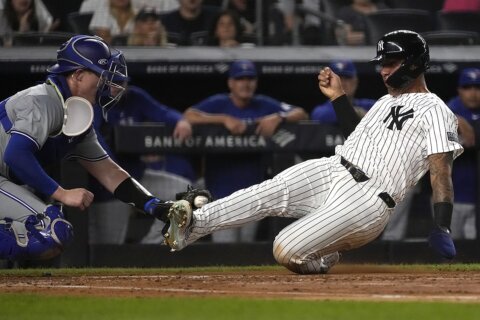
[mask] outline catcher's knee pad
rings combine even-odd
[[[27,218],[24,223],[7,218],[0,220],[0,258],[12,260],[27,259],[46,259],[54,257],[61,253],[66,245],[73,239],[73,229],[71,224],[63,218],[61,210],[56,206],[48,206],[44,213],[36,216],[32,215]]]

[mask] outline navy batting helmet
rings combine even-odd
[[[57,63],[46,70],[52,74],[62,74],[71,72],[80,69],[87,69],[96,73],[99,77],[97,96],[97,101],[102,108],[112,107],[120,97],[116,94],[116,98],[112,98],[111,88],[124,88],[120,92],[125,91],[123,84],[127,82],[128,78],[127,71],[127,66],[123,57],[120,51],[110,48],[106,42],[101,38],[97,36],[83,35],[76,35],[60,46],[57,52]],[[111,96],[111,100],[106,98]],[[118,56],[122,56],[121,60]]]
[[[404,60],[399,68],[391,75],[387,79],[387,84],[395,88],[402,88],[406,86],[412,81],[428,69],[430,59],[428,46],[424,39],[417,33],[409,30],[398,30],[386,34],[377,42],[377,55],[371,61],[376,62],[380,62],[390,58]]]

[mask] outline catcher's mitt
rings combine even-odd
[[[188,201],[194,210],[199,208],[201,207],[205,204],[213,201],[213,198],[211,194],[208,190],[204,189],[195,189],[190,186],[188,186],[187,191],[179,193],[176,194],[176,200],[184,200]]]

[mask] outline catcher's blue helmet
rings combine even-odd
[[[98,104],[104,109],[104,113],[116,103],[125,89],[125,85],[128,79],[127,70],[127,66],[122,54],[119,50],[111,49],[103,39],[97,36],[83,35],[76,35],[60,46],[57,52],[57,63],[46,70],[51,74],[63,74],[72,72],[78,69],[87,69],[96,73],[99,77],[97,96]],[[112,95],[111,91],[113,87],[121,90]]]
[[[377,48],[377,55],[370,61],[375,62],[381,62],[389,58],[399,58],[404,60],[399,69],[394,72],[387,80],[387,84],[395,88],[402,88],[408,85],[412,81],[429,68],[429,47],[423,38],[416,32],[408,30],[398,30],[387,33],[378,41]]]
[[[70,38],[67,42],[63,43],[57,51],[57,63],[46,70],[50,73],[59,74],[70,72],[79,69],[88,69],[100,75],[104,70],[108,70],[111,56],[110,48],[99,36],[77,35]]]

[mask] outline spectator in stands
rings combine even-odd
[[[160,20],[160,15],[156,8],[150,7],[145,7],[139,11],[135,18],[135,21],[133,33],[130,34],[127,41],[127,45],[134,46],[167,46],[167,36],[166,31],[163,25]]]
[[[103,38],[107,43],[111,43],[114,36],[127,36],[133,32],[134,24],[136,13],[132,5],[131,0],[109,0],[107,6],[99,6],[94,12],[89,28],[94,34]]]
[[[255,94],[258,80],[256,67],[252,61],[246,60],[237,60],[232,63],[229,70],[228,85],[230,92],[211,96],[187,109],[184,114],[185,118],[192,124],[217,124],[222,125],[234,135],[240,135],[246,132],[250,125],[254,126],[256,134],[266,137],[271,137],[282,122],[294,122],[308,118],[307,113],[301,108],[284,103],[267,96]],[[215,198],[220,198],[228,195],[238,190],[260,182],[265,178],[266,170],[262,156],[255,156],[251,154],[236,154],[230,155],[224,155],[220,158],[213,155],[206,155],[204,177],[206,186]],[[253,223],[238,229],[224,230],[212,234],[213,242],[254,242],[258,223]]]
[[[458,83],[458,95],[450,100],[447,104],[457,116],[459,121],[458,129],[462,144],[465,149],[464,153],[454,164],[452,171],[452,177],[455,196],[452,219],[451,230],[452,239],[476,239],[476,220],[475,222],[476,211],[475,207],[478,191],[478,176],[476,151],[473,147],[476,145],[475,136],[476,134],[472,125],[480,121],[480,68],[467,68],[461,71]]]
[[[108,6],[108,1],[110,0],[83,0],[79,9],[79,12],[94,12],[98,10],[100,10],[100,8],[107,8]]]
[[[350,45],[354,46],[357,45],[366,45],[366,27],[365,16],[371,13],[373,13],[379,10],[388,8],[383,2],[370,0],[354,0],[351,5],[344,6],[339,9],[337,16],[338,19],[343,20],[346,24],[342,34],[337,34],[337,42],[340,44]]]
[[[308,13],[299,15],[295,9],[296,4],[299,3],[305,8],[313,11],[320,12],[321,8],[320,0],[303,0],[299,1],[291,0],[279,0],[278,3],[279,8],[283,14],[284,18],[285,30],[286,33],[292,34],[295,27],[295,23],[299,23],[299,42],[304,45],[318,45],[322,43],[321,19],[317,16]],[[299,19],[301,21],[294,21]]]
[[[153,194],[160,194],[168,199],[175,199],[175,194],[186,190],[187,186],[192,184],[195,174],[191,165],[186,157],[171,155],[160,156],[156,155],[115,155],[107,141],[111,141],[113,127],[117,125],[130,125],[145,122],[162,122],[173,129],[173,137],[181,141],[191,136],[192,130],[190,123],[183,118],[181,113],[160,103],[147,92],[139,87],[129,85],[126,92],[117,105],[108,112],[108,116],[105,121],[100,108],[95,108],[94,126],[97,132],[99,141],[112,158],[116,160],[129,170],[132,176],[139,181]],[[91,180],[91,189],[95,196],[94,202],[90,208],[89,223],[90,243],[101,244],[123,244],[126,238],[130,216],[132,212],[132,207],[114,199],[103,187]],[[164,223],[160,221],[152,225],[151,231],[143,242],[147,243],[161,243],[162,239],[161,229]]]
[[[227,0],[226,3],[226,8],[234,12],[239,16],[241,24],[243,29],[246,34],[251,34],[251,35],[255,34],[256,26],[256,14],[255,9],[254,2],[245,0]]]
[[[226,47],[237,47],[241,44],[242,40],[242,36],[243,30],[239,19],[237,15],[233,12],[229,10],[222,10],[217,16],[214,20],[208,34],[207,45],[211,46]]]
[[[35,31],[40,32],[47,32],[55,30],[58,26],[60,22],[56,20],[54,21],[52,17],[41,0],[6,0],[3,9],[0,13],[0,37],[3,38],[5,47],[11,45],[13,34],[19,32],[19,33]]]
[[[179,0],[179,8],[162,16],[162,22],[166,29],[168,34],[169,41],[180,46],[199,45],[205,45],[209,28],[218,11],[218,8],[203,5],[203,0]]]
[[[172,11],[178,9],[179,5],[179,1],[177,0],[132,0],[133,2],[134,7],[138,9],[139,10],[144,7],[152,7],[157,9],[157,11],[162,13]]]
[[[365,115],[375,102],[373,99],[357,98],[356,93],[358,87],[359,81],[355,64],[350,60],[334,60],[329,65],[330,69],[339,76],[346,95],[357,112],[361,116]],[[408,193],[403,201],[395,207],[395,212],[383,233],[382,239],[387,240],[402,240],[405,236],[409,213],[414,195],[416,191]],[[315,107],[311,114],[311,119],[316,120],[322,123],[337,125],[338,123],[336,115],[332,103],[329,101]]]
[[[445,0],[442,10],[442,11],[447,12],[480,12],[480,0]]]

